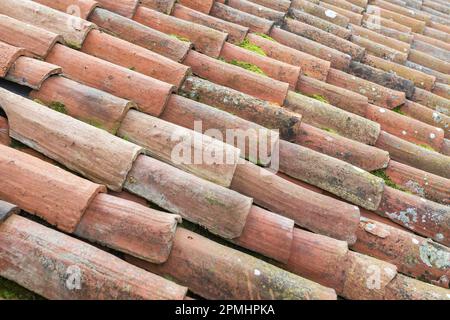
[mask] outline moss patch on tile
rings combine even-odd
[[[12,138],[11,139],[10,147],[18,150],[28,148],[28,146],[19,141]]]
[[[271,41],[275,42],[277,41],[268,35],[263,33],[254,33],[257,35],[261,37]]]
[[[430,151],[437,152],[435,149],[428,145],[424,144],[416,144],[420,147],[426,149]]]
[[[391,110],[399,114],[404,115],[406,114],[401,110],[401,106],[399,106],[394,108]]]
[[[313,95],[308,95],[308,97],[309,97],[324,103],[329,104],[329,102],[324,96],[317,94],[311,94]]]
[[[251,63],[234,59],[230,61],[227,61],[227,63],[237,66],[255,73],[266,76],[266,75],[262,69],[255,65]]]
[[[170,36],[176,38],[181,41],[186,42],[190,42],[190,40],[188,38],[174,34],[170,34]]]
[[[320,128],[323,130],[330,133],[337,135],[339,135],[339,133],[333,129],[329,128],[325,128],[327,127],[323,128]]]
[[[405,189],[398,185],[390,179],[390,178],[386,173],[385,169],[380,169],[370,172],[374,175],[384,180],[385,184],[388,186],[401,191],[405,191]]]
[[[67,110],[66,109],[65,104],[62,103],[57,101],[52,101],[48,106],[55,111],[65,114],[67,114]]]
[[[267,56],[267,55],[263,49],[257,45],[251,42],[250,41],[248,38],[245,38],[238,46],[250,51],[254,52],[262,56]]]
[[[1,277],[0,278],[0,298],[7,300],[42,300],[43,298],[13,282]]]

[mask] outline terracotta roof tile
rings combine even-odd
[[[291,3],[291,8],[301,10],[333,23],[346,28],[350,21],[348,17],[344,16],[341,14],[329,9],[320,6],[311,2],[304,0],[293,0]]]
[[[3,42],[0,42],[0,58],[1,56],[0,65],[0,78],[1,78],[5,77],[8,73],[8,72],[15,62],[19,57],[26,54],[26,51],[22,48],[15,47],[7,44]]]
[[[51,0],[32,0],[41,4],[52,8],[69,14],[74,15],[83,19],[87,19],[94,9],[99,6],[99,2],[92,0],[55,0],[57,1]]]
[[[348,18],[350,23],[358,25],[361,25],[363,17],[363,15],[362,14],[347,10],[338,6],[336,6],[332,4],[324,2],[321,2],[320,5],[324,8],[331,10],[343,16]]]
[[[177,2],[185,6],[200,12],[204,13],[209,14],[214,4],[214,0],[178,0]]]
[[[12,214],[16,214],[20,212],[20,208],[19,208],[16,206],[7,202],[0,200],[0,224],[7,220]]]
[[[139,4],[139,0],[123,0],[119,1],[111,0],[97,0],[101,5],[103,7],[108,10],[112,11],[128,18],[133,18],[135,14]]]
[[[170,14],[172,11],[177,1],[175,0],[141,0],[139,5],[162,12],[166,14]]]
[[[9,126],[6,118],[0,116],[0,144],[5,145],[10,145],[11,141],[10,137],[9,136]]]
[[[248,13],[261,18],[273,21],[278,24],[282,22],[285,16],[285,13],[262,6],[246,0],[228,0],[227,5],[238,10]]]
[[[275,10],[286,13],[290,7],[290,1],[288,0],[249,0],[249,1],[263,6]]]

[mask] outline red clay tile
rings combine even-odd
[[[450,180],[403,164],[393,161],[392,160],[386,170],[386,173],[393,182],[416,195],[426,198],[433,201],[445,204],[450,204],[450,196],[449,192],[450,188]]]
[[[326,31],[324,31],[311,25],[295,20],[287,18],[283,25],[283,29],[290,32],[314,41],[321,44],[339,51],[349,55],[355,60],[358,61],[364,56],[365,50],[362,46],[341,38]]]
[[[122,98],[131,100],[137,103],[139,110],[157,116],[161,114],[174,87],[166,83],[141,74],[131,70],[69,48],[58,44],[53,49],[48,56],[46,61],[57,65],[62,66],[64,75],[74,80],[112,94]]]
[[[436,83],[435,86],[432,91],[433,93],[442,97],[448,100],[450,100],[450,86],[446,84],[438,83]]]
[[[26,86],[36,90],[39,90],[46,79],[51,76],[62,72],[62,69],[58,66],[39,60],[27,57],[19,57],[10,68],[8,73],[5,78],[10,81],[14,82],[18,84]]]
[[[357,207],[335,199],[314,192],[278,176],[265,171],[259,167],[251,163],[238,165],[231,187],[234,190],[254,198],[254,202],[261,206],[279,213],[286,217],[294,220],[297,225],[310,230],[352,243],[356,240],[355,233],[359,219],[359,211]],[[297,210],[300,206],[303,210]]]
[[[403,230],[369,219],[363,219],[358,230],[358,240],[352,249],[364,254],[372,256],[395,265],[401,273],[423,280],[430,282],[437,282],[441,279],[450,278],[450,269],[445,259],[450,253],[448,248],[433,241]]]
[[[444,139],[444,141],[443,145],[441,149],[441,153],[445,155],[450,157],[450,139]]]
[[[184,6],[188,7],[194,10],[207,14],[209,14],[214,4],[214,0],[178,0],[177,2]]]
[[[90,32],[83,45],[82,51],[89,54],[130,69],[162,81],[172,84],[177,87],[181,86],[190,70],[189,68],[168,58],[126,41],[99,31],[95,30]]]
[[[425,13],[423,11],[413,10],[405,6],[399,6],[399,5],[382,0],[372,0],[371,3],[372,4],[381,8],[409,17],[419,20],[423,21],[427,21],[429,20],[429,16]]]
[[[140,299],[144,300],[155,299],[174,299],[181,300],[185,297],[187,289],[163,278],[144,271],[129,264],[109,253],[59,232],[53,230],[19,216],[14,215],[0,226],[0,240],[1,250],[9,254],[2,254],[0,271],[0,275],[17,283],[48,299],[77,299],[84,300],[103,299],[107,300]],[[78,273],[82,275],[79,291],[73,289],[78,284],[63,280]]]
[[[410,45],[404,42],[383,35],[369,29],[364,28],[357,25],[351,24],[349,27],[353,35],[359,36],[368,39],[377,43],[385,45],[385,46],[396,50],[402,53],[408,53],[409,49],[410,49]]]
[[[131,19],[134,15],[138,6],[140,1],[138,0],[123,0],[119,1],[113,0],[95,0],[97,1],[106,9],[126,17]]]
[[[8,73],[8,72],[15,62],[19,57],[26,54],[25,50],[21,48],[15,47],[0,41],[0,78],[1,78],[5,77]]]
[[[9,136],[9,127],[7,119],[1,116],[0,117],[0,144],[3,145],[9,146],[11,142],[11,140]]]
[[[401,24],[396,20],[392,20],[379,15],[376,10],[377,9],[372,9],[370,13],[366,10],[365,14],[364,12],[363,20],[367,23],[371,22],[372,24],[376,25],[377,23],[381,25],[383,28],[387,28],[397,30],[397,31],[402,33],[406,36],[410,35],[409,36],[409,40],[410,38],[411,40],[407,42],[409,43],[412,41],[412,34],[411,36],[412,29],[409,27],[405,25]]]
[[[363,18],[362,14],[347,10],[338,6],[336,6],[332,4],[324,2],[321,2],[320,5],[322,7],[333,11],[343,16],[348,18],[350,23],[358,25],[361,25],[362,19]]]
[[[0,88],[0,101],[3,109],[8,116],[11,137],[31,146],[35,149],[49,157],[63,164],[70,169],[80,173],[92,180],[106,185],[113,190],[119,191],[137,155],[141,152],[141,148],[94,127],[79,121]]]
[[[378,147],[389,152],[392,159],[394,160],[414,167],[443,177],[449,179],[450,177],[450,157],[447,157],[437,152],[432,151],[382,131],[376,145]]]
[[[247,36],[250,42],[261,47],[265,52],[267,56],[272,58],[301,68],[303,74],[304,74],[319,80],[325,80],[330,66],[330,61],[323,60],[309,54],[294,49],[272,40],[264,38],[256,34],[251,33]]]
[[[269,34],[275,22],[265,19],[261,18],[245,12],[235,9],[231,7],[218,2],[215,2],[210,13],[213,16],[221,19],[227,21],[235,23],[249,28],[251,32]]]
[[[95,8],[99,6],[99,2],[92,0],[35,0],[34,1],[57,10],[79,17],[86,20]]]
[[[270,78],[224,62],[212,58],[191,50],[184,62],[184,63],[192,68],[193,73],[212,82],[232,88],[264,100],[282,105],[286,97],[289,86],[289,84],[274,80]]]
[[[448,225],[450,221],[450,207],[413,195],[386,186],[380,205],[376,212],[409,229],[422,236],[431,238],[437,242],[441,243],[448,246],[450,242],[449,238],[450,232]]]
[[[250,156],[254,157],[254,154],[250,154],[250,151],[256,151],[258,155],[258,159],[250,159],[250,160],[263,166],[268,166],[271,160],[271,156],[280,137],[268,129],[252,122],[243,119],[229,113],[181,96],[172,95],[170,99],[167,107],[161,117],[164,120],[192,130],[201,129],[203,133],[207,133],[212,136],[221,134],[218,138],[222,141],[227,138],[227,130],[237,130],[232,133],[233,141],[227,141],[236,147],[241,149],[241,157],[248,159]],[[200,128],[196,128],[195,123],[201,121]],[[264,150],[260,144],[266,144]],[[245,133],[250,129],[250,134]],[[241,145],[243,140],[246,145]],[[260,143],[260,137],[264,137]]]
[[[443,32],[444,33],[450,33],[450,27],[446,25],[434,22],[435,21],[431,21],[427,24],[428,26],[424,31],[424,35],[426,35],[427,31],[427,29],[431,29]]]
[[[172,246],[178,221],[182,219],[178,216],[169,214],[151,209],[142,205],[105,194],[98,194],[90,204],[77,227],[74,233],[78,236],[93,242],[101,244],[114,249],[154,263],[162,263],[166,261],[170,253]]]
[[[400,299],[417,300],[448,300],[448,289],[441,288],[416,280],[400,274],[399,273],[396,277],[386,288],[385,298],[388,300],[396,300]]]
[[[363,116],[365,116],[368,105],[368,98],[358,93],[335,86],[325,82],[319,81],[313,78],[305,76],[302,76],[299,80],[297,87],[297,89],[300,93],[311,96],[318,95],[322,96],[332,105],[356,114]]]
[[[413,40],[413,36],[411,33],[411,29],[398,24],[394,26],[390,25],[396,23],[392,21],[384,19],[376,15],[367,15],[365,12],[363,16],[362,26],[369,30],[375,31],[380,34],[397,40],[403,42],[407,44],[411,44]],[[401,32],[400,30],[405,30]],[[400,28],[393,28],[398,27]],[[407,30],[402,29],[404,28]]]
[[[369,14],[377,14],[386,19],[395,21],[400,24],[405,26],[410,27],[413,32],[422,33],[424,30],[426,23],[423,21],[419,20],[388,10],[372,5],[368,5],[365,11]]]
[[[217,58],[227,37],[227,34],[199,24],[194,23],[161,13],[157,11],[143,7],[139,7],[133,19],[142,24],[167,34],[185,38],[192,42],[196,50],[214,58]]]
[[[444,61],[434,57],[431,55],[411,48],[408,58],[409,61],[419,64],[437,71],[446,74],[450,74],[450,62]]]
[[[117,135],[124,137],[128,140],[144,147],[149,155],[202,178],[223,186],[229,187],[235,171],[237,163],[240,158],[240,150],[229,145],[201,134],[157,118],[152,117],[133,110],[128,112],[121,125]],[[188,149],[189,154],[175,154],[177,156],[182,157],[183,162],[178,163],[174,157],[174,153],[181,144],[183,148],[177,152],[184,152]],[[210,163],[211,159],[204,159],[204,155],[211,156],[214,151],[216,163]]]
[[[257,66],[268,76],[276,80],[288,83],[291,89],[295,90],[299,78],[301,73],[301,68],[270,58],[229,43],[225,43],[219,56],[229,63],[234,60],[247,62]]]
[[[430,92],[422,89],[416,88],[414,95],[411,100],[439,112],[444,114],[450,117],[450,100],[437,95]]]
[[[292,0],[291,3],[291,8],[301,10],[318,17],[343,27],[347,27],[350,19],[334,11],[320,6],[311,2],[304,0]]]
[[[369,53],[381,58],[401,64],[404,64],[408,57],[406,53],[396,50],[386,45],[378,43],[369,39],[355,35],[352,35],[352,42],[364,48]]]
[[[304,122],[319,128],[329,129],[333,130],[346,137],[366,144],[373,145],[377,141],[380,130],[380,126],[374,122],[357,115],[338,108],[331,105],[292,91],[289,91],[284,107],[302,115]]]
[[[233,89],[218,85],[198,77],[190,76],[186,80],[181,89],[181,93],[185,96],[197,101],[230,113],[244,119],[258,124],[269,129],[280,130],[280,138],[290,141],[294,139],[300,131],[301,115],[275,105],[264,100],[258,99]]]
[[[154,159],[144,156],[139,156],[135,162],[129,174],[125,185],[125,189],[144,198],[173,213],[179,214],[189,221],[202,225],[213,233],[228,239],[232,239],[240,236],[245,225],[252,203],[252,199],[220,186],[197,177]]]
[[[433,45],[429,43],[417,40],[414,40],[412,46],[413,49],[423,52],[434,57],[435,58],[445,61],[450,61],[450,52],[444,49],[442,49]]]
[[[10,17],[49,31],[62,36],[67,44],[75,48],[80,48],[86,36],[95,26],[91,23],[82,19],[50,8],[32,1],[16,0],[3,0],[0,9],[0,14],[8,15]]]
[[[294,19],[301,22],[312,26],[325,31],[329,32],[334,35],[345,39],[349,39],[351,35],[351,31],[346,28],[340,26],[328,21],[315,16],[306,12],[295,9],[291,9],[289,12],[289,16]]]
[[[348,68],[351,60],[350,56],[344,53],[311,40],[297,35],[279,28],[273,28],[270,34],[270,36],[280,43],[287,46],[297,50],[302,51],[309,54],[324,60],[330,61],[332,67],[344,70]]]
[[[175,61],[180,62],[184,59],[191,47],[191,43],[182,41],[158,31],[143,25],[135,21],[103,9],[96,8],[90,17],[90,20],[101,28],[123,39],[162,55]]]
[[[112,191],[108,191],[108,194],[115,196],[115,197],[130,201],[131,201],[144,206],[148,206],[148,204],[149,204],[147,200],[143,198],[126,191],[123,190],[119,192]]]
[[[4,201],[0,200],[0,224],[7,220],[10,216],[14,214],[18,214],[20,212],[20,208],[15,205],[9,203]]]
[[[273,21],[277,23],[281,23],[285,16],[285,13],[277,11],[267,7],[256,4],[250,1],[244,0],[227,0],[227,5],[233,8],[250,14],[262,18]]]
[[[358,5],[345,0],[324,0],[326,1],[321,1],[322,5],[324,3],[330,4],[343,9],[357,13],[361,14],[364,10],[363,6],[358,4]]]
[[[44,82],[40,90],[31,92],[30,97],[51,106],[56,103],[62,104],[67,114],[73,117],[107,131],[115,134],[127,112],[130,108],[135,107],[135,104],[126,100],[116,97],[107,93],[81,84],[63,77],[52,77]]]
[[[327,82],[333,85],[347,89],[363,95],[369,98],[369,102],[385,108],[392,109],[404,103],[406,99],[405,93],[389,89],[369,81],[351,75],[336,69],[331,68],[328,73]]]
[[[260,253],[267,257],[274,259],[279,262],[286,263],[291,253],[291,248],[293,236],[294,225],[294,221],[256,206],[252,206],[243,231],[240,237],[236,238],[232,242],[247,249]]]
[[[141,0],[139,5],[167,14],[171,14],[172,11],[177,1],[175,0]]]
[[[184,20],[203,25],[211,28],[217,30],[228,33],[227,41],[232,43],[239,44],[243,42],[249,30],[249,28],[230,22],[220,19],[178,4],[176,4],[173,12],[173,16]]]
[[[34,55],[41,58],[45,58],[55,43],[63,41],[62,37],[56,34],[9,17],[4,15],[0,15],[0,40],[11,45],[24,48]]]
[[[372,105],[369,105],[366,116],[369,119],[379,123],[381,125],[381,129],[400,138],[420,145],[422,144],[430,146],[436,150],[440,150],[444,137],[444,131],[440,129],[403,115],[387,109]]]
[[[368,0],[346,0],[349,2],[360,7],[365,8],[367,6],[368,2]]]
[[[86,209],[97,194],[106,191],[104,187],[81,178],[46,162],[11,148],[0,145],[0,151],[1,180],[0,197],[9,202],[14,203],[24,210],[37,215],[53,225],[66,232],[73,232],[84,214]]]
[[[275,10],[286,13],[290,7],[290,1],[288,0],[249,0],[252,2],[263,6]]]
[[[330,192],[346,200],[370,210],[376,209],[381,201],[384,184],[382,180],[361,169],[347,163],[306,148],[290,143],[284,141],[280,141],[280,171],[293,177],[311,184]]]
[[[341,160],[349,163],[367,171],[371,171],[385,168],[389,162],[389,153],[385,151],[344,137],[335,133],[328,132],[309,125],[305,123],[302,123],[300,133],[294,141],[296,143],[308,148]]]
[[[312,299],[337,299],[334,290],[324,287],[271,265],[248,255],[216,243],[185,229],[178,228],[173,249],[168,261],[160,265],[152,264],[127,256],[126,260],[140,267],[159,274],[173,277],[180,283],[187,285],[193,292],[207,299],[249,299],[253,300],[266,299],[293,299],[297,300]]]

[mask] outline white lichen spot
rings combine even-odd
[[[437,112],[433,112],[432,116],[434,121],[438,123],[440,123],[442,120],[442,116]]]
[[[328,9],[325,11],[325,15],[330,18],[334,19],[337,15],[337,13],[335,11]]]
[[[375,224],[370,223],[366,225],[365,228],[367,231],[372,231],[376,228]]]
[[[412,239],[413,244],[414,244],[418,245],[419,243],[419,241],[417,239],[413,238]]]
[[[389,278],[393,278],[396,274],[396,271],[394,269],[387,267],[385,267],[384,270],[386,274],[387,274]]]
[[[435,235],[435,239],[438,241],[443,241],[444,239],[444,235],[441,233],[439,233]]]
[[[389,218],[390,216],[390,218],[401,222],[406,226],[412,229],[415,227],[411,226],[412,222],[416,223],[418,221],[417,212],[416,208],[407,208],[406,210],[392,213],[386,213]]]
[[[441,269],[445,269],[450,267],[450,252],[447,251],[445,247],[441,245],[430,240],[427,240],[424,244],[420,246],[419,251],[420,257],[423,263],[430,267],[435,267]]]
[[[407,131],[403,130],[402,133],[403,135],[407,135]]]
[[[385,113],[387,111],[383,108],[379,108],[379,112],[381,113]]]
[[[436,137],[437,136],[433,133],[430,133],[430,139],[435,139]]]
[[[257,269],[254,270],[254,275],[256,276],[260,276],[261,275],[261,271]]]

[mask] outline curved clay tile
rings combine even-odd
[[[215,2],[213,6],[210,14],[215,17],[220,19],[238,24],[249,28],[250,31],[260,33],[269,34],[275,22],[265,19],[261,18],[245,12],[243,12],[218,2]]]
[[[306,38],[287,31],[280,28],[273,28],[270,34],[270,36],[278,42],[284,45],[297,50],[307,53],[311,55],[330,62],[332,67],[337,68],[345,71],[348,67],[352,58],[349,55]]]
[[[160,54],[175,61],[180,62],[184,59],[191,47],[191,43],[182,41],[158,31],[143,25],[133,20],[124,17],[104,9],[96,8],[90,17],[90,20],[101,28],[112,34],[130,42]]]
[[[243,231],[240,237],[233,239],[232,242],[242,247],[246,248],[270,258],[283,263],[286,263],[291,253],[291,247],[293,235],[294,221],[256,206],[252,206]],[[264,237],[260,236],[264,233]]]
[[[330,22],[346,28],[350,21],[348,17],[345,16],[330,9],[322,7],[321,6],[305,0],[292,0],[291,3],[291,8],[301,10],[313,15]]]
[[[380,205],[376,212],[381,215],[387,217],[393,221],[423,236],[434,240],[447,246],[450,244],[450,228],[448,227],[450,222],[450,207],[445,205],[430,201],[420,197],[386,186]]]
[[[99,2],[92,0],[36,0],[32,0],[34,1],[57,10],[86,20],[95,8],[99,6]]]
[[[208,27],[171,16],[141,6],[137,9],[136,14],[133,19],[142,24],[167,34],[182,38],[185,38],[193,43],[196,50],[214,58],[218,58],[223,45],[227,38],[227,34]]]
[[[289,12],[289,17],[296,20],[306,24],[310,25],[344,39],[349,39],[351,35],[351,31],[345,28],[338,25],[332,23],[328,21],[302,11],[295,9],[291,9]]]
[[[320,5],[322,7],[333,11],[349,19],[349,23],[355,24],[357,25],[361,25],[363,17],[363,15],[362,14],[347,10],[329,3],[321,2]]]
[[[178,221],[181,220],[179,216],[173,215],[158,211],[136,203],[105,194],[98,194],[90,204],[77,227],[74,233],[78,236],[93,242],[99,243],[114,249],[154,263],[162,263],[166,261],[170,253],[172,246]]]
[[[312,126],[302,122],[300,133],[293,142],[300,145],[349,163],[362,169],[368,171],[378,170],[386,167],[389,162],[389,153],[383,150],[350,139],[332,132],[329,132]]]
[[[193,73],[212,82],[232,88],[256,97],[262,99],[281,105],[284,103],[289,88],[289,84],[272,79],[266,76],[255,73],[242,68],[201,54],[195,51],[190,51],[184,63],[192,68]]]
[[[63,70],[64,75],[74,80],[112,94],[116,96],[136,102],[139,110],[157,116],[161,114],[174,87],[169,84],[134,71],[114,64],[67,47],[57,44],[47,57],[46,61],[61,66]]]
[[[117,257],[93,246],[14,214],[0,227],[0,249],[4,252],[9,252],[1,257],[0,275],[17,283],[48,299],[77,299],[84,300],[103,299],[108,300],[141,299],[145,300],[156,299],[170,299],[181,300],[185,297],[187,289],[163,278],[150,273],[129,264]],[[79,290],[74,290],[77,283],[73,283],[74,287],[67,286],[67,282],[61,280],[81,272],[82,277]],[[47,264],[42,261],[51,261],[54,263]]]
[[[129,109],[136,106],[134,103],[114,96],[107,93],[81,84],[64,77],[51,77],[43,83],[41,89],[30,92],[30,97],[49,106],[59,104],[63,105],[66,113],[71,116],[87,123],[115,134]]]
[[[292,177],[311,184],[338,196],[343,199],[367,209],[372,210],[377,209],[381,200],[383,192],[384,184],[383,180],[361,169],[342,161],[322,154],[304,147],[283,141],[280,141],[280,171]]]
[[[326,79],[330,65],[330,61],[323,60],[311,55],[284,45],[276,41],[264,38],[256,34],[250,33],[247,37],[250,42],[262,48],[268,57],[296,66],[300,67],[302,71],[302,74],[307,75],[316,79],[324,81]]]
[[[58,35],[48,31],[9,17],[4,15],[0,14],[0,40],[11,45],[24,48],[31,53],[41,58],[45,58],[56,42],[62,42],[64,41],[62,37]]]
[[[200,24],[229,34],[227,40],[232,43],[239,44],[244,40],[249,30],[249,28],[230,22],[220,19],[178,4],[176,4],[174,10],[172,14],[175,17],[198,24]]]
[[[52,32],[61,35],[69,46],[76,48],[80,48],[86,36],[96,26],[85,20],[50,8],[32,1],[22,0],[3,0],[0,9],[0,13],[35,26]]]
[[[1,116],[0,117],[0,145],[4,145],[9,146],[11,142],[11,140],[9,136],[9,127],[7,119]],[[1,106],[0,109],[1,111]]]
[[[389,72],[393,71],[397,75],[413,82],[416,87],[422,88],[428,91],[432,89],[435,84],[436,77],[429,75],[425,73],[387,60],[368,54],[366,54],[362,61],[365,64],[384,71]]]
[[[278,24],[282,22],[286,14],[254,3],[250,1],[244,0],[228,0],[227,5],[238,10],[251,14],[255,16],[276,22]]]
[[[241,157],[254,161],[263,166],[269,166],[271,159],[271,155],[275,152],[276,145],[279,139],[279,135],[275,132],[234,115],[196,101],[172,94],[167,107],[161,117],[162,119],[189,129],[204,132],[210,131],[212,135],[219,135],[219,139],[241,149]],[[199,128],[198,121],[201,121]],[[241,144],[245,141],[245,145]]]
[[[422,33],[424,30],[426,23],[423,21],[408,17],[404,15],[388,10],[372,5],[368,5],[365,11],[369,14],[375,14],[379,15],[383,18],[395,21],[400,24],[404,26],[410,27],[413,32]]]
[[[226,187],[230,186],[237,164],[240,158],[240,150],[232,146],[199,133],[154,117],[133,110],[128,112],[121,124],[118,135],[145,148],[149,155],[202,178]],[[178,160],[174,156],[174,152],[179,146],[184,146],[183,151],[189,154],[178,155],[183,158]],[[214,153],[215,162],[211,163],[203,157]]]
[[[11,215],[16,214],[17,214],[20,212],[20,208],[15,205],[9,203],[4,201],[0,200],[0,224],[8,219]]]
[[[241,118],[258,124],[269,129],[280,130],[280,138],[290,141],[294,139],[300,131],[301,115],[292,112],[284,108],[281,108],[264,100],[258,99],[239,91],[215,84],[206,80],[197,77],[191,76],[186,79],[180,92],[185,96],[207,105],[217,108],[235,115]]]
[[[285,22],[282,27],[285,30],[295,34],[306,38],[349,55],[355,60],[358,61],[364,56],[365,49],[361,46],[339,37],[328,32],[302,22],[292,19],[287,18]]]
[[[113,0],[95,0],[98,1],[103,8],[121,15],[127,18],[132,19],[134,16],[139,5],[140,0],[119,0],[121,1]]]
[[[366,5],[367,7],[369,1],[367,0],[346,0],[349,2],[360,7],[365,8],[366,8]]]
[[[406,16],[419,20],[426,21],[430,20],[428,15],[422,11],[416,10],[412,10],[412,9],[405,6],[399,6],[399,5],[382,0],[372,0],[370,3],[381,8]]]
[[[433,87],[432,93],[433,93],[444,98],[448,100],[450,100],[450,86],[446,84],[440,83],[436,83],[434,89]]]
[[[450,117],[450,100],[432,93],[428,91],[422,89],[416,88],[413,96],[411,100],[412,100],[434,110],[444,114]]]
[[[425,171],[450,179],[450,157],[448,157],[435,151],[432,151],[397,137],[386,132],[382,131],[378,140],[376,146],[389,152],[392,159]]]
[[[449,300],[448,289],[441,288],[428,284],[424,282],[413,279],[400,274],[398,274],[394,280],[387,286],[385,296],[385,300],[396,300],[400,299],[417,300]]]
[[[135,159],[142,149],[137,146],[104,131],[79,121],[29,100],[0,88],[0,103],[8,116],[11,137],[31,146],[35,149],[49,157],[63,164],[67,167],[84,175],[88,178],[106,185],[113,190],[120,190]]]
[[[408,37],[408,43],[411,43],[413,37],[411,28],[405,25],[399,23],[393,20],[387,19],[379,15],[376,10],[369,14],[366,10],[363,16],[363,22],[371,27],[368,29],[376,28],[377,24],[381,26],[381,30],[386,29],[391,29],[395,30],[403,35]],[[390,35],[385,34],[388,36]]]
[[[367,119],[377,122],[381,125],[381,129],[402,139],[421,145],[426,145],[431,147],[436,150],[440,150],[442,146],[444,137],[444,132],[441,128],[437,128],[393,111],[373,105],[369,105],[366,115]]]
[[[374,145],[378,138],[380,131],[380,126],[376,123],[360,116],[338,108],[331,105],[292,91],[289,91],[285,104],[283,106],[292,111],[301,114],[303,118],[303,122],[307,123],[319,128],[329,129],[333,130],[346,137],[370,145]]]
[[[315,192],[287,180],[261,168],[254,164],[248,162],[241,164],[237,167],[231,188],[245,195],[253,197],[255,203],[280,214],[290,219],[294,220],[296,224],[306,229],[351,243],[354,243],[356,239],[355,234],[360,217],[359,210],[356,206],[347,203]],[[297,210],[300,206],[303,210]],[[250,223],[248,219],[246,224]]]
[[[450,157],[450,139],[444,139],[444,142],[442,147],[440,151],[443,154]]]
[[[449,192],[450,188],[450,180],[400,163],[392,160],[386,170],[386,173],[393,182],[405,189],[417,195],[442,204],[450,204],[450,196]]]
[[[249,0],[249,1],[263,6],[268,8],[282,12],[287,13],[290,7],[290,0]]]
[[[174,278],[180,283],[187,285],[194,292],[208,299],[240,299],[265,300],[288,299],[303,300],[328,299],[332,300],[337,299],[334,290],[327,288],[278,268],[265,262],[233,249],[218,244],[208,239],[187,230],[178,228],[173,249],[168,261],[160,265],[151,264],[128,256],[125,258],[133,264],[161,275],[169,275]],[[233,273],[233,277],[228,276]]]
[[[241,235],[252,205],[252,199],[226,188],[202,179],[147,156],[139,156],[134,164],[125,184],[125,189],[144,198],[173,213],[178,214],[190,221],[203,226],[213,233],[228,239],[233,239]]]
[[[333,85],[350,90],[368,97],[370,103],[390,109],[392,109],[403,104],[406,100],[406,96],[404,92],[396,91],[346,73],[336,69],[331,68],[328,73],[327,82]]]
[[[382,260],[393,264],[397,266],[399,272],[435,284],[439,284],[439,281],[450,277],[450,267],[445,259],[450,257],[450,252],[449,248],[422,237],[389,225],[368,219],[363,219],[358,230],[358,240],[352,247],[352,249],[364,254],[369,255]],[[425,252],[429,252],[438,259],[429,259]]]
[[[415,41],[418,40],[422,42],[428,43],[432,45],[448,51],[450,51],[450,43],[447,43],[443,41],[430,37],[420,34],[414,33],[414,39]]]
[[[276,80],[288,83],[290,87],[290,89],[295,90],[299,78],[302,70],[299,68],[259,54],[229,43],[225,43],[220,54],[221,58],[228,62],[234,61],[244,61],[257,66],[268,76]]]
[[[85,41],[81,50],[86,53],[91,55],[138,72],[159,80],[172,84],[178,88],[182,85],[186,77],[190,72],[190,68],[149,50],[121,39],[93,29],[89,34]]]
[[[184,6],[188,7],[194,10],[207,14],[209,14],[213,6],[214,2],[214,0],[178,0],[177,2]]]
[[[5,78],[6,79],[15,83],[26,86],[33,89],[38,90],[40,89],[44,81],[49,77],[53,75],[61,73],[62,69],[58,66],[39,60],[27,57],[19,57],[11,67],[8,73]]]
[[[437,71],[446,74],[450,74],[450,62],[439,59],[431,55],[431,53],[425,53],[421,51],[415,49],[411,49],[408,58],[409,61],[419,64]]]
[[[360,14],[362,14],[364,10],[365,6],[364,5],[364,9],[361,5],[354,4],[348,1],[344,0],[322,0],[321,3],[322,4],[327,3],[325,4],[330,4],[337,7],[344,9],[348,11],[354,12]]]
[[[410,46],[409,44],[383,35],[369,29],[361,27],[357,25],[351,24],[349,27],[353,35],[363,37],[375,42],[379,43],[403,53],[408,53]]]
[[[421,65],[410,61],[406,61],[404,65],[410,68],[423,72],[427,74],[435,77],[437,82],[441,82],[445,84],[450,84],[450,76],[449,74],[445,74],[432,69]]]
[[[98,193],[106,191],[104,187],[81,178],[46,162],[11,148],[0,145],[1,186],[0,191],[0,197],[5,200],[16,204],[24,210],[37,215],[66,232],[73,232],[84,214],[87,207]]]
[[[1,78],[5,77],[8,73],[8,72],[15,62],[19,57],[26,54],[26,51],[22,48],[15,47],[0,41],[0,78]]]
[[[171,14],[172,11],[174,7],[178,1],[174,0],[141,0],[139,5],[161,12],[167,14]]]
[[[413,40],[413,36],[411,33],[407,33],[378,24],[374,23],[375,19],[379,19],[381,20],[383,19],[373,15],[363,15],[367,19],[362,21],[362,26],[368,30],[374,31],[380,34],[399,41],[403,42],[407,44],[411,44]]]
[[[359,45],[361,47],[365,48],[368,53],[369,53],[387,60],[395,62],[403,65],[408,58],[408,54],[394,49],[386,45],[380,44],[376,42],[370,40],[364,37],[361,37],[356,35],[352,35],[351,41],[355,44]]]

